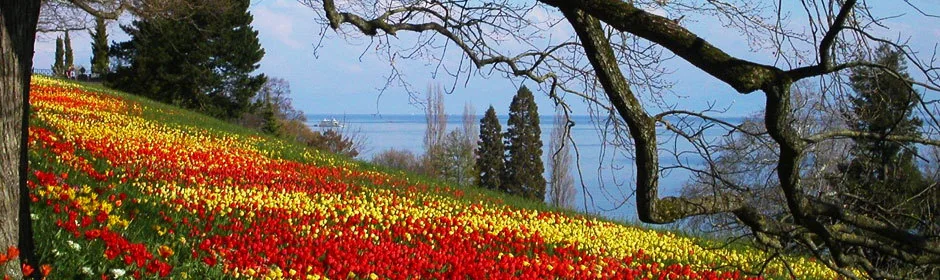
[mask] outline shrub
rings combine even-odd
[[[381,152],[375,155],[372,160],[372,163],[391,168],[418,174],[423,172],[422,164],[417,156],[409,150],[401,150],[392,148]]]

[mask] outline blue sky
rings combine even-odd
[[[411,104],[408,94],[400,87],[393,86],[379,96],[379,88],[383,87],[390,72],[388,64],[370,48],[368,37],[343,38],[330,29],[324,41],[320,42],[321,26],[314,22],[315,12],[293,0],[253,0],[250,10],[254,17],[253,27],[259,31],[262,45],[267,51],[259,70],[269,76],[284,78],[290,82],[295,107],[311,114],[420,114],[423,110]],[[721,107],[729,107],[728,115],[738,116],[752,113],[762,107],[763,98],[760,93],[742,95],[678,58],[666,64],[673,72],[669,77],[676,85],[665,101],[687,108],[695,109],[712,102]],[[513,94],[521,80],[510,80],[498,75],[487,77],[475,75],[458,82],[454,92],[444,98],[448,113],[459,114],[466,102],[473,102],[479,115],[489,105],[493,105],[499,113],[505,114]],[[940,20],[913,15],[914,11],[905,8],[902,1],[884,1],[875,3],[877,10],[885,15],[903,13],[908,15],[881,32],[891,36],[917,34],[918,38],[911,38],[911,44],[924,55],[929,55],[940,36]],[[739,34],[722,29],[718,21],[705,18],[686,26],[702,37],[733,55],[766,63],[770,56],[766,53],[750,51],[745,38]],[[449,86],[454,82],[452,77],[442,75],[435,79],[431,74],[434,69],[427,61],[405,61],[396,62],[405,74],[406,81],[415,88],[423,90],[428,84],[439,83]],[[34,63],[36,68],[49,68],[53,61],[54,35],[41,35],[37,42]],[[72,32],[76,64],[88,66],[90,57],[90,41],[87,32]],[[535,91],[541,114],[552,114],[552,103],[529,80],[526,84]],[[128,39],[113,22],[109,27],[109,41],[123,41]],[[913,1],[939,15],[940,9],[934,0]],[[410,35],[400,35],[398,39],[392,38],[392,44],[412,44]],[[578,101],[570,101],[577,114],[586,114],[585,106]],[[452,52],[444,59],[446,63],[453,63],[460,58],[458,53]],[[565,34],[567,26],[557,32]],[[315,52],[315,46],[318,42],[321,47]]]

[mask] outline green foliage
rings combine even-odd
[[[504,145],[502,141],[501,128],[498,118],[493,107],[490,106],[483,117],[480,121],[480,135],[478,145],[476,164],[477,170],[479,175],[478,182],[480,186],[488,189],[495,190],[501,187],[501,179],[504,168]]]
[[[263,124],[261,128],[262,131],[276,136],[280,135],[280,126],[278,118],[276,116],[274,108],[270,103],[267,103],[262,111]]]
[[[443,90],[439,85],[435,87],[429,87],[425,108],[426,126],[424,141],[425,153],[420,159],[421,169],[426,176],[446,181],[453,184],[465,186],[474,185],[476,181],[476,177],[474,153],[476,141],[475,121],[472,106],[467,104],[464,109],[463,127],[447,132],[447,117],[445,110],[443,95]]]
[[[523,86],[519,90],[511,103],[507,131],[504,137],[507,153],[502,189],[508,193],[531,199],[542,201],[545,197],[546,181],[543,176],[544,168],[542,161],[542,146],[537,108],[533,95],[530,90]]]
[[[61,37],[57,37],[56,42],[56,48],[54,62],[52,68],[54,75],[59,76],[63,76],[65,73],[64,54],[63,41]]]
[[[473,144],[470,136],[466,134],[464,130],[451,130],[445,137],[442,147],[442,154],[446,162],[442,167],[441,173],[446,181],[455,183],[456,185],[468,186],[473,184],[476,178],[474,165]]]
[[[157,100],[197,110],[224,119],[235,119],[250,108],[252,98],[267,80],[264,75],[252,75],[264,54],[258,39],[258,33],[251,27],[252,17],[247,10],[250,2],[246,0],[234,0],[226,5],[200,5],[175,7],[173,13],[188,16],[181,19],[172,19],[157,17],[134,21],[131,26],[121,26],[133,39],[113,46],[110,55],[119,63],[115,73],[109,76],[109,83],[118,88]]]
[[[905,64],[901,53],[892,49],[887,44],[878,48],[874,62],[900,74],[899,78],[882,69],[868,68],[860,68],[852,72],[850,79],[852,87],[857,95],[851,99],[853,121],[848,124],[853,130],[886,136],[897,136],[920,137],[919,131],[922,121],[913,115],[917,94],[910,83]],[[863,198],[869,203],[890,209],[898,206],[912,210],[921,206],[914,203],[901,204],[923,190],[927,185],[923,177],[914,162],[916,148],[911,142],[903,143],[881,139],[856,139],[851,162],[844,168],[847,186],[852,193]]]
[[[70,38],[69,32],[65,30],[64,46],[65,50],[64,57],[64,65],[66,69],[70,69],[74,67],[74,56]]]
[[[880,136],[876,138],[855,138],[849,163],[839,167],[844,172],[842,186],[847,197],[845,205],[854,211],[881,218],[907,229],[927,235],[931,235],[940,232],[936,218],[940,213],[940,189],[933,187],[924,177],[915,162],[917,148],[913,143],[887,140],[888,136],[919,138],[922,121],[913,114],[918,102],[918,94],[911,83],[902,53],[885,44],[877,49],[872,62],[888,69],[874,68],[857,68],[851,73],[850,83],[857,96],[851,98],[851,113],[847,113],[851,129]],[[885,257],[877,251],[867,250],[866,255],[875,267],[906,276],[910,266],[892,258]],[[875,240],[880,237],[869,236]]]
[[[107,24],[103,18],[98,17],[96,20],[96,27],[94,31],[89,31],[90,36],[92,39],[92,46],[91,71],[93,74],[104,75],[110,72],[110,64],[108,54]]]
[[[917,98],[917,94],[910,83],[905,81],[910,79],[901,53],[893,50],[885,45],[878,49],[875,63],[883,65],[896,72],[901,74],[900,78],[896,77],[881,69],[867,68],[859,68],[852,72],[850,79],[853,90],[858,94],[851,99],[854,119],[849,125],[855,130],[885,135],[919,136],[918,128],[923,124],[920,119],[913,116]],[[913,145],[909,143],[900,143],[878,140],[860,139],[855,142],[864,152],[879,157],[884,162],[896,161],[902,150],[912,150]]]

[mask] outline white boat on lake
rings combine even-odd
[[[317,125],[318,127],[335,128],[342,128],[343,124],[338,121],[334,118],[329,118],[331,119],[324,119],[320,121]]]

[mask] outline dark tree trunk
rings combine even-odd
[[[40,4],[40,0],[1,0],[0,5],[0,79],[0,250],[4,251],[11,246],[17,246],[21,252],[20,260],[36,268],[36,260],[33,248],[32,231],[29,208],[29,198],[26,184],[27,160],[26,145],[28,121],[28,95],[35,36]],[[20,261],[14,260],[0,268],[0,274],[5,274],[15,279],[21,278]]]

